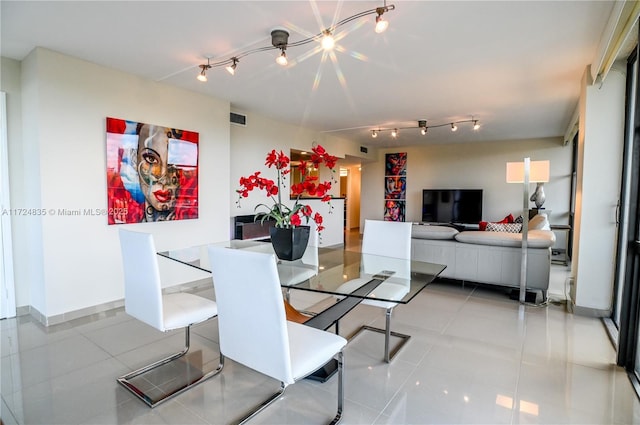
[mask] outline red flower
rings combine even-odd
[[[293,227],[301,225],[303,216],[308,224],[313,212],[312,208],[299,202],[301,197],[304,193],[321,198],[322,202],[330,203],[331,197],[328,193],[331,188],[331,181],[316,183],[318,177],[308,175],[309,166],[308,161],[301,161],[297,166],[301,176],[301,182],[291,186],[290,192],[295,198],[294,206],[290,207],[282,203],[281,197],[283,192],[282,187],[286,181],[286,176],[291,172],[290,166],[290,158],[281,151],[273,150],[266,155],[265,164],[268,168],[275,167],[277,171],[277,182],[261,177],[260,170],[247,177],[240,177],[239,182],[240,186],[236,191],[238,195],[238,207],[241,198],[247,198],[253,189],[265,190],[266,196],[273,200],[273,205],[259,204],[258,207],[266,207],[269,211],[257,213],[256,217],[264,219],[270,218],[276,221],[276,227]],[[337,157],[328,154],[324,148],[318,145],[312,148],[311,162],[316,169],[322,163],[333,172],[337,162]],[[319,232],[324,229],[322,215],[315,211],[313,218]],[[335,180],[332,173],[332,182]]]
[[[281,151],[277,154],[275,150],[272,150],[267,156],[265,164],[270,167],[275,166],[277,170],[282,170],[288,166],[290,161],[288,157]]]

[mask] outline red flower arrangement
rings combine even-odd
[[[315,223],[319,232],[324,230],[322,214],[313,211],[309,205],[299,203],[301,196],[305,192],[310,196],[321,198],[321,201],[330,203],[331,197],[328,193],[331,188],[332,181],[336,181],[333,175],[337,160],[337,157],[328,154],[322,146],[318,145],[312,148],[311,163],[315,168],[323,164],[332,171],[331,181],[317,182],[318,178],[309,175],[308,170],[309,161],[301,161],[297,168],[301,174],[301,182],[291,186],[291,194],[296,197],[294,205],[290,207],[282,203],[282,188],[286,186],[287,175],[292,171],[289,167],[290,158],[281,151],[277,152],[273,150],[267,154],[265,165],[277,168],[277,183],[272,180],[262,177],[260,170],[247,177],[240,177],[240,188],[236,190],[239,195],[238,208],[241,199],[248,197],[249,192],[256,188],[266,192],[266,196],[271,198],[274,204],[270,207],[265,204],[258,204],[255,209],[266,208],[268,212],[258,212],[255,217],[263,222],[268,218],[275,220],[275,226],[283,228],[295,227],[301,225],[303,217],[308,224],[310,217]]]

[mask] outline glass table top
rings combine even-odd
[[[309,246],[301,259],[293,261],[280,260],[276,257],[281,287],[335,295],[402,303],[407,303],[442,272],[446,266],[422,261],[406,260],[345,250],[341,248],[321,248]],[[211,272],[207,244],[157,253],[161,256],[204,271]],[[231,240],[212,244],[233,249],[242,249],[273,254],[272,244],[268,242],[241,240]],[[367,284],[370,289],[362,290]]]

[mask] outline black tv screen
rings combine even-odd
[[[479,189],[423,189],[422,218],[422,222],[439,223],[447,223],[478,224],[482,219],[482,211],[483,191]]]

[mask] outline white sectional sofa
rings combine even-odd
[[[441,277],[464,281],[468,281],[516,288],[520,286],[522,251],[522,233],[512,233],[504,231],[459,231],[453,227],[440,225],[414,224],[412,234],[412,259],[447,265]],[[547,297],[551,259],[551,248],[555,242],[555,234],[550,230],[546,216],[540,215],[532,219],[527,241],[527,289],[531,291],[541,291],[544,301]]]

